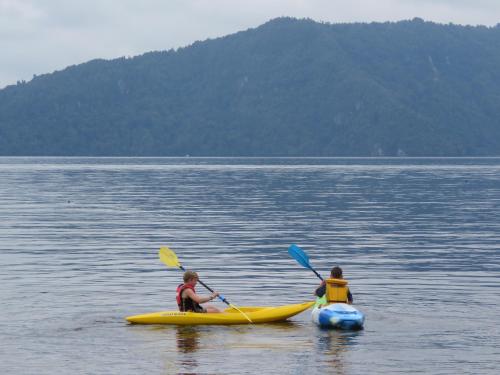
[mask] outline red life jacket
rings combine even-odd
[[[180,311],[192,311],[196,312],[200,310],[201,309],[202,310],[201,306],[194,301],[190,298],[184,298],[183,300],[182,295],[183,291],[187,289],[191,289],[194,293],[196,293],[194,288],[192,285],[186,284],[179,284],[176,291],[176,300]]]

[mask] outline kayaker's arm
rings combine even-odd
[[[326,291],[326,283],[323,281],[319,287],[315,290],[315,295],[318,297],[323,297],[325,295]]]
[[[209,296],[200,296],[195,293],[191,289],[187,289],[183,291],[183,296],[186,296],[190,298],[195,302],[199,304],[201,304],[212,300],[217,297],[219,293],[215,292],[213,293]]]

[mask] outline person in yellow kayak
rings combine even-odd
[[[208,296],[201,296],[196,294],[195,287],[198,281],[198,275],[196,272],[187,270],[184,274],[183,279],[184,283],[178,285],[176,292],[176,299],[180,311],[188,311],[200,313],[218,313],[222,312],[218,308],[209,305],[204,307],[200,304],[210,301],[220,295],[217,291]]]
[[[347,282],[343,278],[343,273],[341,268],[337,266],[334,266],[331,271],[330,278],[322,282],[319,287],[315,291],[315,295],[321,298],[327,294],[327,303],[344,303],[353,304],[353,299],[352,294],[347,286]]]

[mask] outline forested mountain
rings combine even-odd
[[[259,27],[217,39],[198,42],[184,48],[107,61],[95,60],[0,89],[0,155],[99,155],[286,156],[359,156],[382,155],[433,156],[500,155],[500,27],[477,27],[435,24],[418,19],[393,23],[326,24],[288,18],[277,18]]]

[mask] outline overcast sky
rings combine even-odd
[[[348,22],[394,21],[418,17],[435,22],[493,26],[500,22],[500,0],[245,0],[42,0],[0,0],[0,88],[20,80],[30,80],[34,74],[47,73],[96,58],[114,58],[122,56],[132,56],[155,50],[163,50],[188,45],[195,41],[221,36],[257,26],[275,17],[288,16],[335,23]]]

